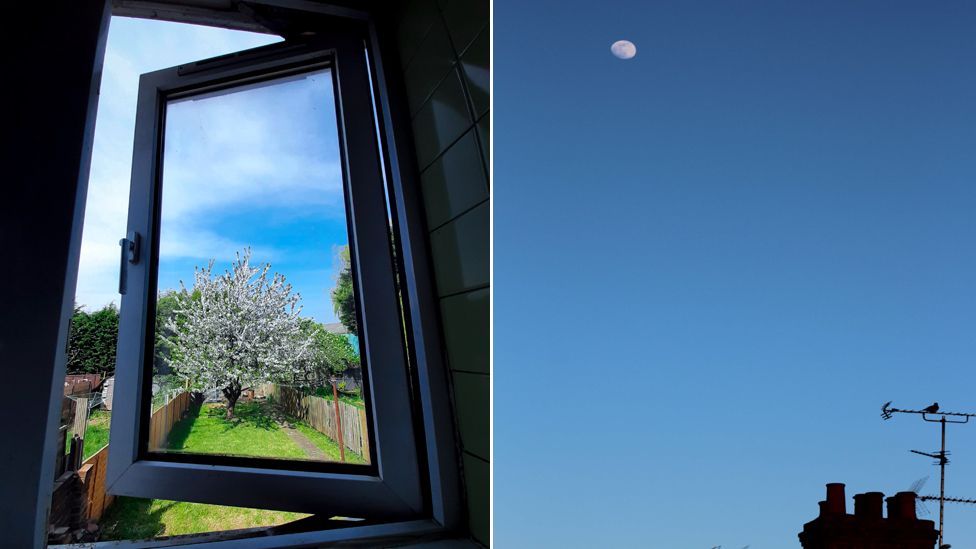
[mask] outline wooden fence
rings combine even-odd
[[[70,374],[65,376],[64,389],[64,395],[70,395],[88,393],[93,392],[101,383],[102,379],[101,374]]]
[[[84,499],[83,512],[87,519],[99,520],[114,499],[114,496],[108,495],[105,489],[105,479],[108,456],[108,444],[100,450],[83,462],[82,466],[77,472],[84,487],[81,495]]]
[[[336,430],[335,407],[333,402],[317,396],[304,396],[298,391],[292,388],[268,384],[257,390],[257,395],[266,395],[280,405],[285,412],[306,422],[315,429],[336,441],[338,437]],[[366,414],[365,410],[340,401],[339,406],[343,439],[345,446],[365,459],[369,459],[369,441]]]
[[[67,498],[65,503],[57,506],[60,510],[51,514],[51,523],[59,525],[63,523],[72,524],[72,528],[83,527],[87,520],[99,520],[114,500],[114,496],[108,495],[105,489],[105,479],[109,447],[107,444],[83,462],[76,472],[68,471],[55,487],[55,501]],[[183,392],[152,414],[150,424],[150,448],[157,449],[162,448],[173,425],[183,417],[191,402],[190,394]],[[63,497],[57,497],[63,492]]]
[[[108,457],[108,444],[83,462],[78,472],[84,486],[88,519],[99,519],[115,498],[105,493],[105,476]],[[166,440],[174,424],[181,419],[191,403],[190,393],[184,391],[152,414],[150,424],[149,444],[150,449],[161,449],[165,447]]]
[[[69,469],[59,476],[54,485],[51,496],[51,504],[48,517],[48,544],[64,544],[90,540],[91,531],[86,528],[92,523],[97,523],[114,499],[105,492],[105,480],[108,450],[107,444],[98,452],[85,461],[77,470]],[[80,443],[76,449],[82,449]]]
[[[183,418],[185,412],[189,409],[191,401],[191,395],[187,392],[183,392],[156,411],[151,415],[148,443],[149,450],[156,450],[165,449],[167,438],[174,424],[178,421]]]

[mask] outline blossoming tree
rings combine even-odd
[[[169,340],[174,349],[172,364],[175,374],[189,381],[191,387],[201,389],[220,388],[227,401],[226,418],[233,418],[236,404],[243,391],[259,383],[293,379],[302,376],[306,361],[301,359],[313,342],[300,326],[300,295],[291,293],[291,286],[279,272],[269,276],[270,262],[259,268],[250,267],[251,250],[247,248],[242,254],[238,253],[230,271],[218,276],[212,274],[214,260],[204,269],[196,268],[192,291],[188,291],[181,281],[181,291],[177,293],[178,309],[182,319],[180,324],[170,321],[168,327],[175,335]]]

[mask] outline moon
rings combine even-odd
[[[637,51],[636,47],[632,42],[625,40],[620,40],[613,43],[610,48],[613,55],[618,58],[626,60],[634,57]]]

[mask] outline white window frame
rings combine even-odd
[[[406,116],[398,101],[391,101],[380,55],[381,38],[373,24],[360,14],[329,28],[311,45],[278,44],[223,57],[223,61],[191,64],[144,75],[141,82],[127,235],[141,235],[132,262],[126,262],[126,293],[122,299],[114,408],[106,486],[112,494],[308,512],[324,515],[362,516],[371,520],[398,521],[402,528],[383,529],[384,535],[458,528],[461,510],[449,392],[441,359],[435,296],[426,255],[425,235],[411,157],[397,151],[411,148]],[[146,428],[145,387],[147,372],[147,340],[154,289],[151,254],[158,247],[155,221],[161,156],[162,123],[166,97],[194,88],[273,73],[298,63],[327,65],[333,70],[348,204],[352,227],[350,244],[358,287],[361,340],[369,378],[374,457],[370,468],[329,464],[319,471],[151,460],[140,446],[140,431]],[[388,248],[386,190],[379,160],[385,164],[402,268],[401,288],[415,376],[413,400],[401,340],[402,331],[392,279],[394,269],[388,253],[359,253]],[[360,535],[348,528],[341,537],[352,539],[374,535],[376,526],[363,526]],[[338,539],[333,531],[321,533],[320,541]],[[379,137],[373,123],[374,108],[379,120]],[[295,541],[314,539],[303,533]],[[371,77],[376,104],[370,91]]]

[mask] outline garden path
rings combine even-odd
[[[303,434],[299,431],[291,427],[287,424],[282,424],[281,428],[290,439],[304,451],[309,459],[324,461],[329,461],[330,459],[322,450],[313,443]]]

